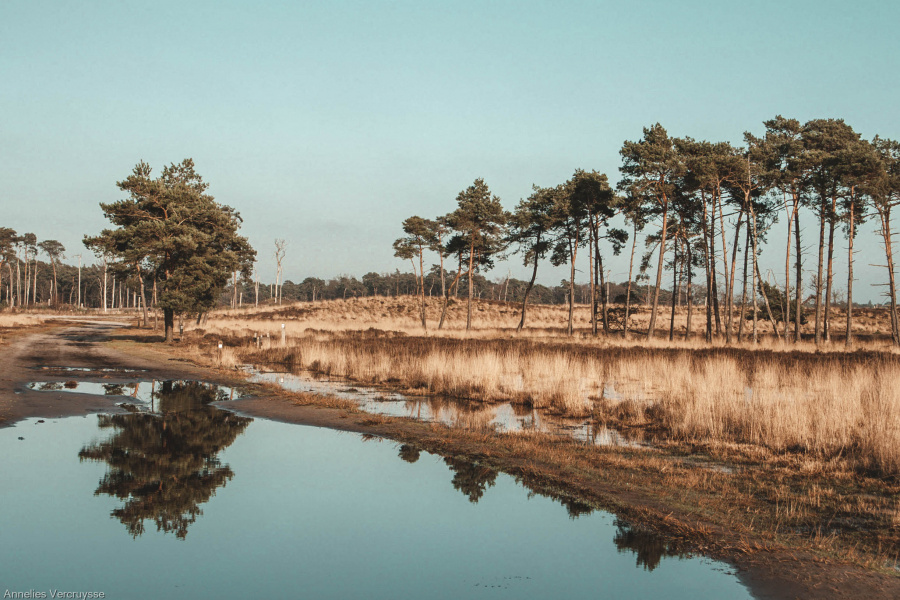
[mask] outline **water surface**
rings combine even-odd
[[[537,495],[513,478],[474,462],[445,458],[377,438],[242,417],[209,405],[210,392],[175,384],[151,411],[50,420],[31,419],[0,431],[0,543],[0,586],[11,591],[52,590],[104,591],[108,598],[549,598],[750,598],[727,566],[704,558],[684,556],[678,547],[657,536],[630,527],[613,516],[569,499]]]
[[[355,402],[362,411],[396,417],[404,417],[427,422],[436,422],[452,427],[477,431],[486,430],[505,432],[533,431],[569,437],[588,444],[603,445],[633,446],[641,442],[626,436],[621,432],[604,426],[591,419],[563,417],[524,405],[507,402],[490,403],[439,396],[414,396],[363,385],[341,379],[318,375],[311,372],[274,372],[248,368],[251,381],[276,384],[288,390],[341,398]]]

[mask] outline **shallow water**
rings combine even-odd
[[[369,413],[411,418],[427,422],[438,422],[451,427],[458,427],[474,430],[491,430],[507,432],[532,431],[567,436],[586,443],[600,445],[636,445],[638,441],[624,436],[621,432],[600,425],[589,419],[567,418],[551,415],[545,411],[510,403],[488,403],[443,397],[406,395],[329,377],[317,376],[310,372],[270,372],[250,369],[251,381],[277,384],[287,390],[305,392],[340,398],[356,402],[361,410]]]
[[[27,389],[42,392],[65,392],[109,396],[121,396],[123,400],[121,404],[130,406],[137,410],[153,412],[158,411],[160,402],[164,400],[171,404],[177,401],[179,395],[187,397],[182,400],[190,404],[196,401],[205,403],[238,399],[244,396],[243,392],[229,387],[184,380],[138,380],[113,382],[109,381],[87,381],[70,380],[66,381],[54,381],[32,382],[25,385]],[[203,399],[198,400],[194,395]]]
[[[337,598],[542,598],[553,597],[638,598],[749,598],[749,594],[724,564],[684,556],[663,538],[633,529],[611,515],[570,500],[536,495],[513,478],[475,463],[444,458],[376,438],[243,417],[208,405],[208,391],[191,396],[189,386],[174,386],[159,398],[158,411],[70,418],[46,421],[31,419],[0,431],[0,507],[0,584],[11,591],[103,591],[107,598],[251,598],[280,597]]]

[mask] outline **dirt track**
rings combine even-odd
[[[110,333],[127,324],[110,321],[73,321],[42,332],[15,338],[7,345],[0,347],[0,427],[12,425],[23,418],[34,417],[50,418],[85,414],[93,412],[117,412],[121,410],[114,404],[122,398],[70,392],[36,391],[27,388],[28,382],[58,381],[68,379],[109,382],[128,381],[129,377],[121,378],[130,370],[147,370],[140,375],[161,379],[176,379],[192,375],[190,370],[176,364],[170,366],[165,363],[138,358],[114,351],[104,345]],[[91,369],[73,374],[52,367]],[[102,369],[122,369],[123,373],[109,372]]]

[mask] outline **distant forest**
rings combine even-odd
[[[417,277],[411,272],[398,271],[391,273],[367,273],[361,277],[342,275],[328,279],[308,277],[298,283],[286,279],[280,292],[282,303],[341,299],[370,296],[413,296],[417,294]],[[49,307],[58,303],[59,307],[75,308],[78,301],[78,266],[60,262],[56,264],[56,295],[54,291],[53,264],[39,260],[28,265],[28,307]],[[477,273],[472,280],[476,299],[522,303],[528,282],[514,278],[497,278],[490,280]],[[112,308],[135,308],[139,302],[139,285],[132,274],[119,272],[110,265],[107,269],[107,307]],[[81,305],[87,309],[101,309],[103,305],[103,265],[89,265],[81,268]],[[0,276],[0,308],[5,309],[12,305],[24,305],[25,273],[24,263],[19,266],[19,276],[23,297],[22,303],[11,300],[16,293],[16,268],[14,261],[3,264]],[[528,302],[563,305],[567,303],[570,283],[564,280],[554,287],[535,283]],[[238,307],[257,305],[256,283],[239,281],[236,291],[230,284],[219,298],[221,307],[232,305],[236,295]],[[425,277],[426,297],[441,298],[440,272],[436,266]],[[632,283],[632,302],[638,304],[647,302],[653,287],[644,283]],[[274,283],[259,282],[257,302],[261,305],[274,303]],[[627,282],[610,283],[608,296],[613,303],[624,304]],[[590,298],[590,285],[576,284],[575,301],[586,305]],[[705,286],[694,284],[692,296],[694,306],[703,306],[706,296]],[[687,287],[681,287],[675,302],[679,305],[687,304]],[[671,303],[672,289],[661,288],[660,293],[661,302]],[[464,272],[459,286],[466,289],[468,282]],[[450,281],[456,276],[455,271],[447,271],[444,276]],[[154,305],[151,286],[147,304]],[[844,299],[835,298],[835,305],[842,306]],[[853,306],[872,306],[870,302]],[[37,272],[36,285],[33,275]]]

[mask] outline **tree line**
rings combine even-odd
[[[238,281],[237,288],[238,306],[269,304],[284,302],[307,302],[366,297],[419,296],[419,280],[415,273],[397,270],[392,273],[369,272],[362,276],[342,275],[326,279],[315,277],[306,277],[298,283],[288,279],[279,284],[260,282],[258,290],[254,281]],[[510,276],[491,279],[480,273],[473,273],[473,294],[476,299],[517,303],[522,301],[530,282]],[[555,285],[533,284],[530,294],[530,301],[539,304],[557,305],[567,303],[569,291],[568,281]],[[438,267],[434,266],[425,273],[425,298],[443,298],[441,290],[441,275]],[[625,282],[609,282],[609,296],[613,302],[624,303]],[[589,297],[589,285],[576,282],[576,302],[587,304]],[[635,283],[632,287],[632,294],[637,296],[641,303],[650,290],[648,286]],[[220,300],[220,305],[225,306],[231,304],[235,294],[233,286],[228,285]],[[456,270],[448,270],[442,275],[445,281],[452,281],[456,276]],[[467,288],[467,274],[463,271],[457,288]],[[672,291],[665,289],[660,292],[663,299],[669,299]],[[687,294],[681,289],[681,303],[686,302]],[[454,289],[453,298],[459,298],[458,289]]]
[[[0,306],[11,309],[20,308],[120,309],[141,307],[137,277],[129,269],[113,261],[102,258],[99,264],[84,265],[81,254],[71,257],[79,259],[77,264],[66,264],[65,246],[56,240],[48,240],[38,243],[35,234],[27,233],[20,235],[12,228],[1,227],[0,232]],[[156,293],[148,300],[151,307],[155,305]],[[43,255],[48,261],[39,260]]]
[[[723,335],[727,342],[742,334],[744,319],[752,322],[748,336],[758,342],[760,319],[768,319],[779,339],[799,341],[806,316],[803,273],[811,274],[815,344],[831,340],[836,236],[842,232],[848,241],[845,344],[852,345],[854,241],[861,224],[873,219],[885,253],[886,295],[890,306],[892,342],[900,346],[892,245],[892,209],[900,200],[900,143],[878,136],[866,141],[841,119],[816,119],[805,122],[779,116],[765,122],[760,136],[745,132],[742,145],[671,137],[659,123],[644,129],[642,139],[622,143],[619,184],[613,189],[606,174],[578,169],[570,179],[550,188],[534,186],[532,194],[507,213],[482,178],[458,194],[456,210],[432,220],[413,215],[402,222],[403,235],[394,242],[395,256],[411,262],[422,304],[421,319],[425,328],[425,252],[437,255],[440,274],[446,261],[458,267],[453,279],[440,279],[444,306],[463,276],[491,269],[495,260],[517,254],[533,273],[522,300],[519,330],[525,325],[529,297],[542,260],[570,267],[568,333],[572,335],[576,265],[580,253],[588,262],[592,333],[610,332],[609,297],[604,260],[630,246],[629,270],[624,302],[624,332],[628,333],[634,283],[656,263],[647,337],[657,335],[664,271],[672,272],[671,290],[689,290],[686,337],[691,335],[696,277],[702,282],[706,340]],[[758,259],[768,235],[779,222],[787,234],[783,281],[763,281]],[[818,232],[816,254],[804,252],[802,223],[814,223]],[[668,336],[673,340],[676,294],[672,293]],[[468,277],[469,328],[474,277]],[[645,244],[636,262],[637,238],[642,232]],[[627,229],[612,226],[615,216],[623,216]]]
[[[12,228],[0,227],[0,301],[8,306],[34,306],[40,304],[57,305],[61,302],[65,302],[65,292],[61,295],[59,287],[58,269],[66,248],[59,241],[50,239],[39,242],[35,233],[27,233],[20,235]],[[49,264],[38,259],[42,253],[49,260]],[[4,275],[6,285],[4,294]]]

